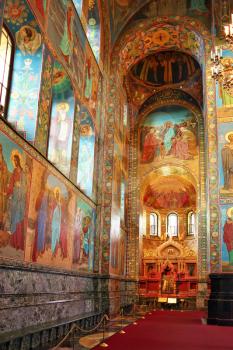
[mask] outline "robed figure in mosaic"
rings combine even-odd
[[[224,225],[224,227],[223,240],[226,245],[228,251],[229,257],[229,265],[233,266],[233,219],[232,221],[233,208],[229,208],[227,211],[227,219]]]
[[[222,153],[222,162],[224,177],[224,188],[227,190],[233,190],[233,132],[231,131],[225,135],[225,138],[228,143],[223,146]]]
[[[26,177],[22,167],[22,161],[21,154],[17,150],[13,150],[11,156],[14,167],[13,173],[11,175],[9,183],[7,189],[8,201],[8,213],[7,224],[8,230],[11,235],[11,244],[14,248],[24,250],[24,224],[26,201],[26,194],[27,190],[26,183]]]

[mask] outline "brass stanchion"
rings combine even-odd
[[[104,342],[105,338],[105,332],[106,320],[104,317],[103,324],[103,334],[102,341],[99,346],[104,348],[108,347],[108,344]]]
[[[156,300],[154,297],[154,306],[153,311],[156,311],[156,306],[155,308]]]
[[[136,318],[136,306],[134,302],[134,318]],[[136,320],[134,323],[133,321],[133,325],[137,325],[137,324]]]
[[[144,317],[145,314],[145,312],[144,315],[140,317],[142,318],[140,319],[145,319],[145,315]],[[144,308],[143,307],[143,312],[144,312]],[[144,305],[143,304],[143,306],[144,306]]]
[[[149,315],[153,314],[151,313],[149,307],[149,303],[147,306],[147,311]]]
[[[121,334],[125,334],[126,333],[123,329],[123,308],[121,311],[121,328],[122,328],[119,333]]]

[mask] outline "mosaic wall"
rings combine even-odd
[[[78,271],[93,271],[95,231],[96,225],[96,207],[82,195],[67,181],[47,163],[43,158],[38,156],[33,150],[27,147],[1,122],[1,143],[1,165],[2,169],[1,176],[1,233],[0,256],[7,258],[31,262],[52,267],[61,267]]]
[[[95,1],[88,8],[87,1],[66,1],[6,0],[5,19],[16,39],[17,58],[14,65],[18,72],[13,76],[12,97],[9,112],[14,127],[46,156],[49,143],[49,159],[85,194],[81,195],[68,181],[40,158],[27,150],[5,129],[1,134],[2,156],[2,185],[4,189],[1,204],[3,213],[1,217],[2,241],[1,256],[42,265],[89,271],[93,271],[93,251],[96,240],[96,190],[103,203],[101,229],[101,272],[119,275],[128,274],[133,277],[137,276],[139,251],[137,238],[140,203],[137,202],[136,157],[134,152],[138,145],[137,134],[126,135],[124,127],[124,106],[127,102],[122,87],[122,77],[136,64],[134,78],[138,79],[143,75],[149,84],[166,83],[164,74],[151,77],[146,63],[142,68],[139,61],[159,50],[181,50],[195,58],[187,61],[186,69],[192,62],[195,68],[196,61],[204,65],[210,42],[209,33],[203,23],[209,25],[209,1],[179,1],[179,7],[183,12],[169,20],[171,5],[171,1],[156,2],[153,12],[160,16],[155,23],[149,14],[152,4],[142,10],[139,18],[132,16],[133,30],[130,23],[128,33],[115,45],[111,61],[111,71],[108,71],[108,59],[105,68],[103,94],[104,108],[99,102],[102,91],[102,75],[96,60],[99,54],[97,46],[102,20],[98,8],[102,2]],[[205,277],[210,263],[212,272],[221,270],[220,254],[222,246],[223,269],[230,270],[230,250],[225,232],[230,230],[231,200],[231,178],[230,165],[225,162],[230,153],[232,119],[231,113],[232,97],[228,95],[221,85],[217,86],[218,126],[219,146],[217,150],[217,122],[214,111],[215,101],[215,87],[211,78],[209,61],[204,72],[206,95],[206,106],[203,111],[206,119],[206,140],[209,162],[207,166],[209,178],[210,221],[206,230],[207,216],[204,210],[200,213],[200,233],[198,246],[199,276]],[[145,125],[141,130],[140,162],[145,167],[152,164],[150,149],[156,150],[156,159],[167,160],[168,154],[175,161],[181,161],[187,164],[195,155],[188,152],[185,143],[180,142],[180,147],[174,147],[173,143],[177,142],[174,127],[170,127],[163,144],[155,146],[156,140],[160,129],[169,121],[164,116],[163,125],[154,125],[157,136],[150,136],[148,130],[151,125]],[[154,95],[144,87],[140,91],[138,82],[126,80],[126,90],[132,92],[132,103],[129,107],[132,132],[140,105],[140,114],[144,113],[148,106],[162,100],[161,91]],[[139,2],[111,0],[111,34],[114,41],[129,14],[141,6]],[[194,76],[181,94],[185,108],[190,104],[201,107],[202,103],[202,86],[198,85],[198,79]],[[97,165],[103,173],[103,181],[97,191],[95,185],[99,180],[95,177]],[[21,204],[18,212],[14,207],[12,197],[18,197]],[[165,98],[175,100],[174,91],[167,89]],[[52,126],[56,126],[56,134],[49,128],[50,110],[52,111]],[[200,203],[205,209],[206,195],[202,189]],[[192,134],[192,143],[197,143],[195,126],[191,131],[185,126]],[[133,204],[126,223],[127,200]],[[103,149],[103,158],[98,158],[97,142]],[[130,139],[132,146],[127,160],[126,144]],[[182,80],[175,76],[172,69],[171,79],[178,83]],[[87,33],[95,56],[92,52],[80,21]],[[128,179],[127,168],[129,163],[133,178]],[[29,96],[30,105],[22,103],[24,96]],[[106,123],[101,131],[103,115],[106,111]],[[203,143],[199,149],[203,163],[204,149]],[[26,86],[21,84],[27,77],[31,83]],[[201,185],[204,189],[204,172],[202,168]],[[62,150],[65,143],[68,151],[65,155]],[[106,46],[110,42],[106,32]],[[2,10],[4,1],[0,1],[0,10]],[[11,214],[15,209],[17,214],[14,218]],[[127,254],[127,272],[124,267]],[[178,120],[174,123],[179,125],[184,121]],[[204,139],[203,130],[199,130],[200,134]],[[81,22],[76,12],[81,13]],[[201,17],[201,23],[194,18]],[[30,186],[30,194],[25,186]],[[39,99],[39,106],[34,102]],[[140,24],[135,22],[141,18]],[[210,262],[208,256],[210,246]],[[228,52],[226,58],[232,55]],[[74,135],[71,141],[72,130]]]
[[[100,71],[72,2],[63,2],[31,1],[32,11],[26,0],[13,1],[7,0],[4,12],[4,20],[9,29],[15,37],[16,45],[16,52],[14,61],[10,101],[7,118],[10,123],[27,140],[36,146],[40,152],[50,160],[59,170],[76,184],[78,183],[89,197],[95,198],[96,187],[94,156],[99,129],[102,121],[100,117],[100,103],[97,99],[98,94],[101,94],[102,84],[102,79]],[[83,125],[79,131],[79,126],[83,112],[77,114],[78,103],[89,115],[88,123],[92,124],[92,158],[88,175],[89,190],[76,179],[79,170],[79,177],[84,178],[86,173],[83,166],[78,167],[78,150],[79,138],[83,139],[82,135]],[[64,19],[65,26],[61,25],[61,18]],[[38,14],[38,23],[33,13]],[[75,137],[72,136],[75,130]],[[59,61],[55,58],[59,57]]]
[[[197,213],[200,209],[200,195],[199,191],[200,173],[200,153],[199,149],[200,141],[200,126],[202,123],[191,109],[183,106],[180,100],[181,105],[177,104],[155,108],[152,112],[141,117],[138,132],[138,186],[140,189],[140,219],[141,223],[139,235],[143,238],[142,254],[143,258],[143,265],[140,270],[140,276],[147,275],[148,262],[155,263],[157,259],[168,259],[174,264],[176,273],[180,269],[175,263],[174,255],[177,254],[176,258],[184,259],[185,253],[179,254],[172,245],[177,243],[177,241],[182,242],[182,247],[189,252],[192,263],[196,266],[197,262],[197,227],[195,224],[195,233],[189,236],[188,218],[188,213],[192,212]],[[149,218],[151,213],[157,213],[159,219],[158,236],[154,237],[151,236]],[[173,242],[168,238],[176,235],[175,230],[168,232],[169,228],[167,223],[168,215],[172,213],[178,216],[177,235]],[[161,248],[169,244],[168,239],[170,240],[170,254],[158,257],[155,253]]]
[[[233,193],[232,172],[232,153],[233,131],[233,118],[232,114],[233,98],[231,91],[226,90],[224,86],[224,81],[220,80],[218,84],[216,84],[216,100],[217,106],[218,128],[218,159],[219,179],[218,190],[219,188],[220,203],[219,208],[221,221],[220,222],[219,228],[221,243],[222,270],[226,272],[233,272],[232,255],[232,243],[233,239],[232,220]],[[222,61],[223,67],[223,78],[228,75],[232,68],[233,56],[233,52],[227,48],[223,49],[223,57]]]
[[[210,17],[211,1],[207,0],[197,0],[199,1],[193,0],[189,1],[183,0],[179,0],[175,2],[171,0],[145,1],[143,3],[139,0],[138,1],[124,0],[108,0],[110,10],[111,30],[111,35],[112,41],[116,41],[117,37],[118,37],[120,32],[126,23],[131,27],[135,26],[135,22],[139,20],[143,20],[163,16],[165,17],[170,16],[189,16],[197,19],[202,21],[206,26],[210,27]],[[132,13],[135,14],[133,17]]]
[[[128,118],[125,98],[123,94],[121,94],[117,112],[118,118],[116,118],[114,122],[115,130],[113,160],[113,171],[112,194],[111,228],[110,235],[110,272],[115,275],[125,275],[126,247],[127,232],[125,223],[127,207],[126,206],[127,185],[128,171],[128,161],[127,140],[128,142],[126,127],[127,129],[127,118]]]
[[[142,21],[129,30],[127,34],[115,45],[114,57],[120,56],[120,62],[113,60],[113,67],[112,71],[116,71],[118,66],[121,77],[116,79],[112,74],[111,81],[113,86],[119,83],[120,79],[126,74],[127,70],[132,68],[134,64],[140,64],[141,59],[159,49],[168,50],[175,47],[190,54],[200,62],[201,55],[204,55],[204,42],[201,37],[206,38],[207,32],[200,22],[194,21],[187,17],[182,18],[182,26],[177,15],[174,20],[178,22],[173,28],[170,23],[166,24],[164,18],[157,18],[156,23],[152,21]],[[138,219],[140,214],[140,204],[138,201],[138,189],[139,184],[136,177],[137,171],[137,165],[135,161],[137,145],[137,135],[135,134],[130,142],[132,142],[129,161],[131,174],[129,184],[129,199],[131,209],[128,215],[128,219],[130,230],[127,251],[127,255],[130,262],[128,266],[128,273],[133,275],[138,273],[140,256],[140,252],[138,246],[138,238],[136,241],[135,236],[139,238],[139,247],[141,238],[137,236],[139,231]],[[199,205],[203,208],[203,212],[200,214],[199,229],[200,232],[198,240],[198,256],[199,276],[205,276],[208,271],[207,265],[208,257],[206,233],[203,228],[207,229],[206,224],[206,214],[204,209],[206,204],[205,190],[204,171],[202,166],[201,175],[201,183],[202,191],[200,192]],[[176,98],[180,99],[176,94],[186,94],[181,91],[172,91],[172,89],[168,89],[163,92],[159,92],[150,98],[153,99],[159,97],[157,102],[161,105],[166,105],[166,99],[170,104],[174,104]],[[138,113],[138,106],[142,105],[139,100],[136,106],[132,106],[131,113],[132,133],[135,127],[135,119]],[[184,99],[197,106],[200,104],[194,99],[198,100],[197,96],[193,97],[187,94]],[[202,128],[200,134],[202,139],[201,152],[201,158],[203,163],[204,155],[204,134]],[[152,102],[145,95],[142,101],[148,101],[148,107]],[[129,85],[128,91],[133,91],[137,93],[136,89],[130,89],[134,85]],[[142,93],[138,93],[139,96],[144,94],[144,90]],[[149,106],[146,111],[151,111]],[[208,101],[212,101],[212,96]],[[208,45],[208,39],[205,44]],[[126,86],[128,81],[126,77]],[[153,26],[153,30],[149,29]],[[184,107],[186,103],[184,100]],[[134,86],[138,88],[136,84]]]
[[[7,117],[9,122],[14,125],[16,129],[23,133],[28,141],[34,143],[37,123],[38,103],[41,82],[42,62],[42,51],[43,47],[42,42],[41,32],[37,23],[26,1],[20,1],[22,2],[7,1],[5,6],[4,19],[10,31],[14,36],[16,46],[11,87],[11,94]]]

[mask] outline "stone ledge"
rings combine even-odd
[[[86,313],[78,315],[75,317],[63,320],[56,322],[51,322],[45,323],[40,326],[34,326],[25,328],[15,332],[8,332],[0,335],[0,350],[5,349],[13,350],[17,350],[16,344],[19,344],[19,349],[21,349],[21,343],[26,337],[31,339],[28,343],[32,343],[32,338],[36,335],[42,340],[42,336],[45,331],[52,333],[54,333],[55,340],[60,338],[64,335],[67,334],[71,326],[75,323],[79,323],[79,325],[85,329],[87,329],[88,325],[97,323],[102,316],[104,312],[98,312],[94,313]],[[57,331],[59,328],[60,330],[60,336]],[[31,345],[28,346],[30,347],[26,347],[27,349],[31,349]],[[14,343],[15,348],[10,345]],[[62,327],[63,331],[61,331]]]

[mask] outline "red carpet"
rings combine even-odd
[[[202,312],[196,312],[162,311],[154,311],[151,316],[147,314],[145,319],[138,320],[138,325],[131,325],[124,329],[127,333],[123,335],[118,333],[106,340],[109,350],[154,350],[210,350],[228,350],[233,349],[233,327],[223,327],[206,325],[202,324],[201,318],[207,316]],[[98,347],[93,348],[97,350],[104,349],[98,346]]]

